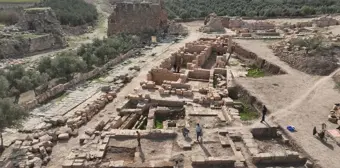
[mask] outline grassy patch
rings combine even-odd
[[[257,113],[256,110],[250,106],[248,105],[243,104],[241,109],[240,110],[239,115],[240,113],[241,120],[246,121],[253,120],[259,117],[258,111]]]
[[[40,0],[0,0],[0,3],[36,3],[40,2]]]
[[[64,93],[58,97],[55,101],[57,102],[61,102],[63,99],[67,97],[69,93],[66,92]]]
[[[265,75],[265,72],[261,69],[254,66],[251,66],[250,69],[249,68],[247,72],[248,72],[246,76],[249,77],[257,78],[262,77],[266,76]]]
[[[338,90],[339,92],[340,90],[340,83],[336,83],[334,89]]]
[[[155,125],[156,129],[163,129],[163,122],[165,119],[161,117],[156,117],[155,120]]]

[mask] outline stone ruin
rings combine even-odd
[[[211,13],[205,18],[204,22],[204,26],[200,28],[200,31],[207,33],[212,32],[225,32],[224,26],[223,24],[224,22],[228,22],[227,18],[222,17],[218,16],[215,13]]]
[[[156,0],[152,1],[133,1],[129,2],[121,1],[112,2],[115,7],[113,13],[109,16],[108,21],[108,36],[120,33],[126,33],[137,34],[149,31],[156,32],[154,31],[159,31],[163,29],[167,26],[167,14],[165,9],[163,0]]]
[[[0,46],[1,50],[0,54],[0,58],[20,57],[34,53],[50,49],[54,49],[66,47],[67,45],[60,23],[57,19],[55,14],[51,8],[29,8],[25,10],[23,15],[15,26],[6,27],[1,34],[6,38],[2,38]]]
[[[274,23],[266,21],[244,21],[242,18],[236,17],[231,18],[226,16],[218,16],[214,13],[210,13],[205,19],[204,22],[204,26],[202,26],[199,30],[206,33],[215,32],[225,32],[225,28],[231,29],[231,30],[235,31],[238,36],[243,37],[252,37],[253,35],[261,37],[264,36],[280,36],[280,32],[276,32],[275,26],[276,27]]]
[[[269,127],[246,130],[241,129],[243,123],[240,118],[240,111],[235,107],[241,104],[229,96],[236,87],[234,81],[232,72],[226,69],[227,62],[226,55],[234,46],[234,52],[241,57],[251,59],[262,68],[273,68],[254,54],[242,48],[231,40],[231,36],[220,36],[215,38],[202,38],[196,41],[188,43],[177,51],[172,54],[157,66],[151,69],[146,76],[146,80],[140,82],[140,87],[135,88],[133,92],[126,96],[125,102],[119,102],[113,111],[118,113],[118,116],[102,118],[89,125],[78,136],[78,130],[102,110],[111,110],[104,107],[116,97],[115,91],[104,93],[97,99],[85,106],[80,106],[74,113],[66,115],[68,118],[56,117],[46,121],[51,127],[15,139],[10,147],[18,149],[23,152],[22,159],[16,164],[25,167],[43,167],[51,159],[49,155],[55,142],[63,142],[72,137],[77,138],[79,145],[73,146],[71,152],[65,154],[62,167],[66,168],[99,167],[103,168],[108,167],[141,167],[145,168],[158,167],[162,168],[189,165],[193,167],[203,167],[214,166],[242,168],[251,167],[247,164],[276,166],[282,164],[295,164],[302,165],[306,163],[307,159],[289,145],[287,137],[280,132],[278,127]],[[184,138],[181,131],[184,127],[194,130],[195,123],[199,120],[204,130],[204,138],[202,143],[198,143],[193,140]],[[275,151],[265,148],[262,144],[273,143],[273,139],[276,139],[273,145],[282,147]],[[136,130],[140,131],[142,147],[137,147],[136,139]],[[194,131],[189,136],[194,137]],[[258,137],[264,137],[269,139],[262,139]]]
[[[81,146],[73,150],[64,161],[63,168],[91,166],[104,167],[141,167],[145,168],[158,167],[171,167],[176,166],[183,167],[185,162],[190,162],[192,167],[220,166],[225,167],[248,167],[247,159],[255,165],[297,164],[302,165],[306,163],[307,159],[287,145],[290,141],[280,132],[278,127],[267,127],[248,130],[243,130],[238,127],[233,129],[233,126],[242,126],[238,110],[233,107],[238,103],[229,98],[228,92],[233,89],[232,74],[225,69],[225,55],[234,44],[229,36],[213,38],[203,38],[187,44],[178,51],[173,53],[158,66],[150,70],[147,76],[147,80],[140,83],[141,88],[135,88],[133,93],[126,96],[126,101],[116,109],[119,114],[115,119],[104,122],[98,128],[91,128],[86,130],[84,135],[80,135],[79,142]],[[180,131],[185,127],[192,130],[196,123],[190,123],[191,119],[199,117],[201,120],[218,118],[218,123],[231,126],[224,129],[218,129],[212,121],[207,124],[203,142],[199,144],[182,136]],[[272,151],[264,148],[262,143],[272,143],[272,139],[275,139],[275,146],[282,144],[280,150]],[[136,130],[140,131],[142,146],[136,148]],[[211,128],[217,128],[218,131],[207,131]],[[179,70],[173,67],[175,65],[181,66]],[[217,57],[215,61],[210,60],[213,56]],[[238,53],[243,54],[242,50],[237,50]],[[268,141],[259,138],[269,138]],[[200,148],[206,149],[203,153]],[[184,150],[186,154],[181,154]]]
[[[336,19],[330,16],[324,16],[317,18],[310,21],[306,21],[294,23],[295,24],[285,23],[281,24],[279,27],[284,30],[284,29],[294,29],[298,28],[315,27],[322,27],[320,28],[327,27],[337,25],[339,25],[339,20]],[[288,32],[287,30],[285,31]]]

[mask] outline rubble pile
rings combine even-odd
[[[110,92],[105,95],[101,96],[100,98],[89,104],[82,110],[75,113],[75,115],[67,120],[67,125],[71,128],[75,129],[80,127],[85,124],[92,119],[92,117],[105,107],[109,102],[113,101],[114,98],[116,98],[116,93],[114,92]]]
[[[320,37],[315,37],[298,37],[297,38],[291,37],[287,39],[281,41],[275,44],[270,46],[273,50],[276,56],[277,56],[282,60],[287,63],[291,66],[301,71],[305,72],[309,74],[318,75],[327,75],[335,70],[338,66],[338,61],[337,57],[340,56],[332,53],[336,53],[338,49],[329,44],[325,37],[319,40],[324,40],[315,48],[309,48],[310,46],[305,46],[307,42],[305,44],[304,41],[310,41],[314,38],[322,38]]]
[[[330,16],[323,16],[316,19],[314,19],[310,21],[306,21],[294,23],[295,24],[289,23],[284,23],[279,26],[282,29],[287,28],[292,29],[296,28],[313,27],[322,27],[320,28],[327,27],[337,25],[339,25],[339,20],[336,19]]]
[[[168,25],[167,31],[169,35],[180,35],[184,36],[188,34],[188,29],[181,24],[177,23],[174,21],[170,21],[169,20]]]
[[[199,29],[200,31],[205,33],[218,32],[225,32],[225,31],[224,27],[222,23],[223,18],[216,15],[215,13],[212,13],[210,14],[206,17],[204,22],[204,26]]]

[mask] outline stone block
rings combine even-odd
[[[65,160],[62,165],[62,168],[72,168],[73,160]]]
[[[191,147],[191,143],[184,141],[186,142],[183,142],[182,146],[183,144],[183,150],[191,150],[192,146]]]
[[[96,131],[100,131],[104,128],[105,124],[104,120],[100,120],[102,121],[98,121],[95,125],[95,129]]]
[[[39,138],[40,142],[45,141],[52,141],[53,137],[49,135],[46,134],[40,137]]]
[[[21,145],[26,146],[31,146],[32,145],[32,141],[27,141],[27,140],[21,143],[23,144]]]
[[[75,162],[72,164],[72,168],[84,168],[84,163],[79,162]]]
[[[100,145],[99,146],[99,150],[101,151],[105,151],[107,146],[107,144],[102,144]]]
[[[284,161],[287,157],[285,153],[281,152],[278,152],[278,151],[272,154],[274,154],[274,160],[278,162]]]
[[[95,129],[90,128],[86,130],[85,133],[86,134],[90,136],[92,136],[94,134],[95,130]]]
[[[110,161],[109,167],[112,168],[117,168],[124,167],[124,160],[119,160],[117,161]]]
[[[70,138],[68,133],[63,133],[58,135],[58,140],[68,140]]]
[[[193,165],[198,164],[205,164],[205,157],[200,155],[196,155],[198,156],[191,156],[191,160]]]
[[[107,144],[109,141],[110,137],[109,136],[105,136],[102,142],[102,144]]]
[[[208,158],[205,162],[210,165],[228,165],[232,166],[230,165],[234,166],[235,161],[236,162],[235,158],[231,157],[227,158],[228,157],[208,157]]]

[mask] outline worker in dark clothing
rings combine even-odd
[[[140,133],[137,131],[136,130],[137,136],[138,146],[142,146],[141,145],[140,141],[141,137]]]
[[[265,117],[267,112],[267,109],[265,105],[264,104],[262,111],[262,118],[261,123],[265,121]]]
[[[177,67],[176,62],[173,66],[174,70],[175,73],[177,71]]]
[[[196,126],[197,142],[198,141],[199,143],[199,137],[203,138],[202,137],[202,130],[198,122]]]
[[[191,132],[186,128],[184,127],[182,130],[183,135],[186,139],[188,137],[188,133]]]

